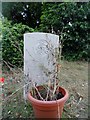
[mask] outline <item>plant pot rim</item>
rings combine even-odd
[[[62,87],[60,85],[59,88],[63,90],[65,93],[64,97],[60,99],[51,101],[45,101],[39,100],[33,97],[32,96],[30,92],[28,92],[27,97],[30,102],[38,105],[38,104],[42,106],[43,104],[43,106],[46,105],[44,106],[49,105],[56,105],[56,103],[59,104],[63,102],[66,102],[69,97],[68,91]]]

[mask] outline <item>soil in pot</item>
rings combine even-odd
[[[63,98],[64,96],[62,92],[63,91],[59,91],[57,88],[56,92],[55,92],[53,97],[52,100],[57,100]],[[38,91],[42,97],[44,99],[45,99],[47,95],[47,91],[43,86],[40,90],[39,88]],[[39,100],[41,100],[41,99],[36,90],[35,91],[35,95],[33,95],[33,97]],[[51,95],[52,97],[51,93],[49,93],[47,101],[51,101]],[[51,88],[51,90],[52,90],[52,89]]]

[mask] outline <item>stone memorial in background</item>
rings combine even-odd
[[[24,97],[26,98],[27,93],[29,89],[30,86],[31,88],[31,84],[32,84],[40,85],[45,83],[51,78],[48,78],[53,76],[49,76],[49,77],[46,75],[48,71],[50,72],[54,70],[55,69],[53,65],[53,58],[51,54],[51,52],[53,53],[55,52],[55,48],[58,48],[59,44],[59,36],[57,35],[52,34],[48,33],[36,32],[32,33],[25,33],[24,36],[24,73],[25,77],[24,82],[25,82],[24,93]],[[55,61],[55,58],[54,59]]]

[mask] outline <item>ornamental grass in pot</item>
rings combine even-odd
[[[60,86],[59,84],[58,73],[60,73],[61,67],[61,50],[62,52],[61,40],[59,40],[59,47],[56,49],[54,49],[53,45],[46,40],[46,45],[47,53],[49,53],[47,60],[48,59],[49,61],[51,57],[52,59],[52,64],[54,67],[54,69],[52,70],[48,70],[44,64],[40,65],[41,68],[44,73],[48,78],[48,79],[47,83],[44,84],[39,86],[31,80],[32,87],[31,88],[29,92],[28,93],[27,97],[31,104],[32,104],[34,113],[35,114],[35,118],[61,118],[63,110],[64,105],[67,100],[69,96],[67,90]]]

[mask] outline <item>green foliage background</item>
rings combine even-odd
[[[23,64],[23,51],[24,43],[23,45],[24,41],[23,34],[26,32],[32,32],[35,30],[27,26],[20,23],[18,25],[17,23],[12,25],[12,22],[11,22],[6,19],[4,19],[3,21],[3,25],[2,29],[3,27],[2,31],[3,35],[2,40],[2,56],[3,60],[4,60],[8,63],[12,64],[13,65],[20,66],[20,68]]]
[[[41,30],[46,32],[49,31],[51,32],[51,28],[53,27],[54,33],[55,33],[60,35],[62,30],[62,38],[63,48],[62,53],[64,57],[65,58],[69,60],[88,60],[89,57],[88,50],[90,43],[90,38],[89,34],[90,28],[90,3],[45,3],[44,5],[43,3],[42,10],[41,22],[40,26]]]
[[[4,60],[13,64],[17,66],[22,66],[23,62],[23,34],[26,32],[35,32],[33,31],[47,32],[52,33],[52,29],[53,29],[53,33],[58,35],[62,37],[61,41],[63,46],[62,50],[62,54],[66,60],[84,60],[89,61],[90,55],[89,53],[90,49],[90,38],[89,34],[90,28],[90,2],[82,3],[69,2],[69,3],[64,2],[58,3],[60,2],[48,3],[50,2],[43,3],[45,2],[41,3],[15,3],[8,2],[4,4],[2,4],[2,15],[8,19],[3,18],[3,22],[2,31],[3,35],[2,40],[2,56]],[[1,23],[0,26],[1,28]],[[23,16],[22,14],[23,12]],[[20,50],[21,48],[21,52]]]

